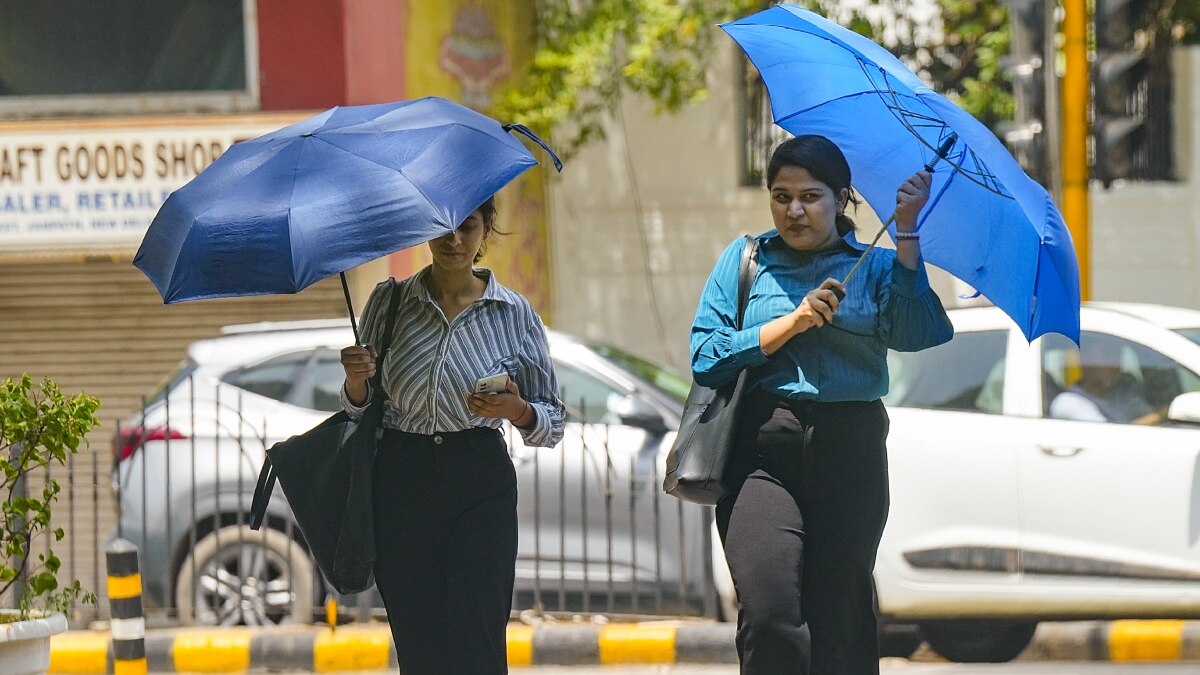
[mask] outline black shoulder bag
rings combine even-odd
[[[675,441],[666,461],[666,471],[663,488],[668,493],[680,499],[705,505],[715,505],[726,493],[722,479],[733,449],[738,419],[738,407],[748,385],[748,369],[743,369],[734,381],[713,389],[693,383],[685,404],[685,409]],[[757,273],[758,244],[752,237],[746,236],[739,271],[736,328],[741,330],[750,288]]]
[[[370,379],[372,397],[361,419],[355,422],[342,410],[308,431],[275,444],[266,453],[251,506],[250,528],[257,531],[263,520],[277,478],[280,483],[296,522],[319,568],[331,586],[342,594],[361,592],[372,586],[375,555],[372,476],[377,444],[383,433],[382,420],[386,397],[382,385],[383,362],[390,345],[399,296],[393,279],[385,327],[375,375]]]

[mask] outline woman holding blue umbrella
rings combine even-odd
[[[887,390],[886,350],[916,351],[949,341],[954,329],[924,273],[916,217],[929,198],[930,173],[918,171],[896,191],[897,250],[871,248],[858,242],[845,208],[853,202],[850,167],[840,149],[824,136],[805,135],[784,142],[774,152],[766,171],[774,229],[756,237],[759,270],[751,286],[741,330],[737,330],[737,278],[744,238],[739,238],[720,256],[703,292],[691,333],[692,373],[699,384],[717,388],[749,367],[752,382],[741,404],[738,443],[724,477],[729,494],[717,505],[717,523],[739,599],[737,646],[743,674],[813,673],[823,675],[878,673],[878,648],[873,605],[873,567],[889,504],[885,441],[889,422],[880,398]],[[839,283],[861,258],[863,262],[852,283]]]
[[[388,397],[374,469],[376,583],[385,603],[401,670],[405,675],[490,674],[507,673],[506,627],[511,607],[517,550],[516,477],[500,427],[507,419],[530,446],[552,447],[562,438],[564,413],[542,323],[524,296],[501,285],[489,270],[474,267],[495,227],[495,198],[490,198],[452,232],[429,242],[433,263],[404,282],[378,284],[364,309],[363,334],[369,345],[341,350],[346,377],[342,404],[351,415],[361,415],[371,397],[369,380],[377,367],[375,346],[390,343],[382,368],[382,384]],[[476,381],[495,374],[507,382],[501,393],[476,393]],[[385,314],[394,294],[399,294],[394,335],[383,336]]]

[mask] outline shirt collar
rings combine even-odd
[[[414,276],[411,283],[405,285],[405,295],[401,297],[401,303],[407,303],[413,301],[420,301],[436,305],[425,283],[433,266],[429,265],[417,272]],[[486,285],[481,300],[504,302],[511,304],[515,304],[510,291],[498,282],[491,270],[484,268],[476,268],[473,272],[478,277],[486,279]]]
[[[841,239],[842,244],[854,251],[863,252],[867,250],[868,245],[858,240],[853,230],[846,233]],[[779,240],[780,245],[787,246],[782,241],[781,237],[777,229],[773,229],[758,236],[758,240],[762,243],[766,243],[773,240]]]

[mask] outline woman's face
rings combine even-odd
[[[434,264],[445,269],[460,269],[473,267],[476,256],[489,231],[481,210],[476,209],[454,232],[432,240],[429,244]]]
[[[782,166],[770,188],[771,210],[774,224],[784,242],[797,251],[817,251],[828,247],[840,239],[836,226],[836,217],[843,208],[849,196],[848,190],[842,189],[838,195],[828,185],[813,178],[806,169],[794,166]]]

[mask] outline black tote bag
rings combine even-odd
[[[675,441],[667,458],[663,490],[682,500],[705,505],[715,505],[726,493],[722,478],[732,452],[738,420],[738,407],[748,383],[748,369],[743,369],[734,381],[717,388],[708,388],[693,382],[685,404],[685,409]],[[741,329],[750,287],[757,273],[758,244],[752,237],[746,236],[739,271],[736,328]]]
[[[372,586],[375,557],[372,476],[378,440],[382,435],[382,417],[386,398],[382,386],[382,364],[390,344],[399,294],[393,279],[389,307],[375,376],[371,378],[372,398],[361,419],[356,422],[344,411],[335,414],[310,430],[275,444],[267,451],[252,501],[250,527],[255,531],[261,526],[276,479],[281,485],[297,524],[321,572],[332,587],[342,594],[361,592]]]

